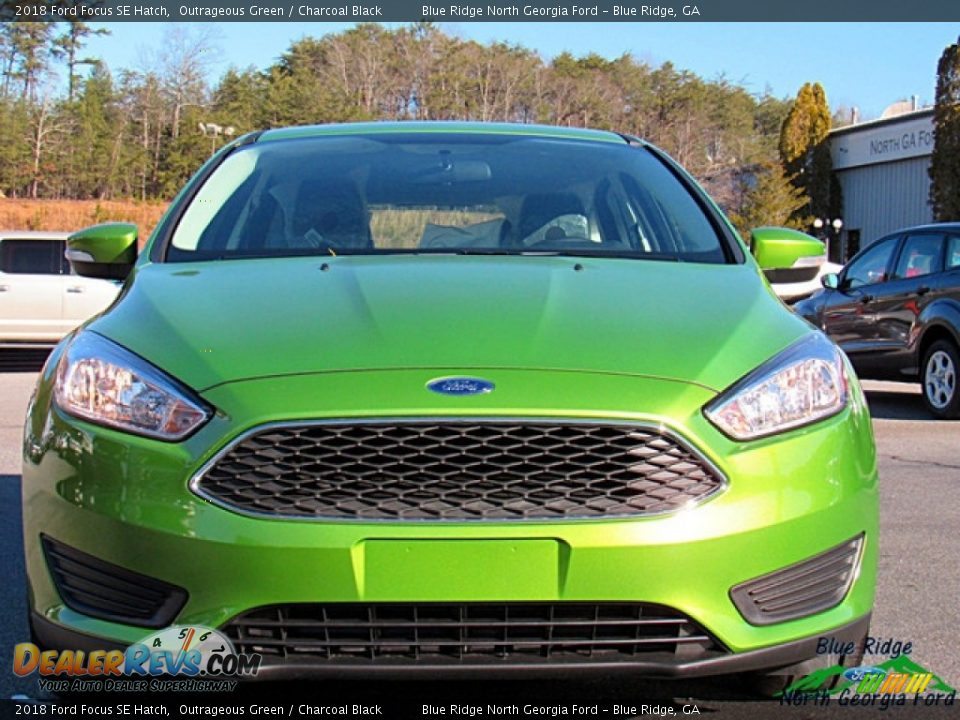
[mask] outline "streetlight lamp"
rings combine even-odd
[[[211,138],[211,155],[213,155],[216,149],[217,138],[222,136],[230,138],[237,132],[233,126],[228,126],[224,127],[214,123],[207,123],[199,122],[198,126],[203,136]]]
[[[843,221],[839,218],[818,218],[813,219],[813,227],[816,229],[818,237],[824,240],[827,247],[827,256],[832,262],[837,260],[830,251],[832,248],[832,239],[839,239],[840,233],[843,226]],[[842,256],[839,261],[842,263]]]

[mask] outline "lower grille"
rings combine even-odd
[[[184,589],[103,561],[41,534],[41,541],[47,564],[58,592],[65,605],[71,609],[88,616],[114,622],[150,628],[160,628],[171,624],[186,602],[187,594]]]
[[[730,593],[733,602],[747,621],[754,625],[767,625],[808,616],[831,608],[843,601],[856,575],[864,536],[860,535],[821,554],[791,566],[735,586]]]
[[[282,517],[393,520],[523,520],[641,516],[673,511],[693,505],[720,490],[725,482],[708,462],[662,430],[633,425],[515,420],[410,420],[398,421],[337,421],[264,428],[240,439],[205,468],[190,485],[199,495],[238,512]]]
[[[292,661],[325,664],[383,664],[452,663],[499,664],[552,661],[627,661],[652,657],[702,658],[724,652],[716,641],[684,615],[665,607],[631,603],[399,604],[295,604],[256,609],[231,620],[224,629],[239,652],[262,654],[266,662]]]

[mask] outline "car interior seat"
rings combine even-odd
[[[315,247],[368,249],[373,247],[373,243],[366,206],[358,191],[353,186],[338,184],[334,186],[321,182],[303,182],[298,189],[293,208],[288,242],[290,246],[306,248]]]
[[[551,221],[565,215],[585,215],[584,205],[578,196],[572,193],[554,193],[552,194],[533,194],[526,197],[522,203],[519,215],[518,228],[519,240],[523,242],[538,230]],[[547,229],[544,239],[549,240],[557,240],[565,237],[565,233],[561,227]]]

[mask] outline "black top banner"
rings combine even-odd
[[[227,21],[264,22],[369,21],[494,22],[498,21],[525,22],[561,21],[570,22],[807,22],[920,22],[960,20],[960,3],[955,0],[925,0],[917,4],[901,0],[713,0],[652,0],[648,3],[631,0],[557,0],[521,1],[458,0],[454,2],[439,0],[240,0],[94,0],[89,2],[72,0],[0,0],[0,21],[66,21],[73,20],[111,22]],[[783,47],[769,47],[773,54],[784,51]]]

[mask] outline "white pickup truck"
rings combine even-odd
[[[103,310],[116,298],[121,285],[112,281],[86,278],[74,275],[64,255],[67,232],[0,231],[0,347],[35,347],[52,345],[87,318]]]

